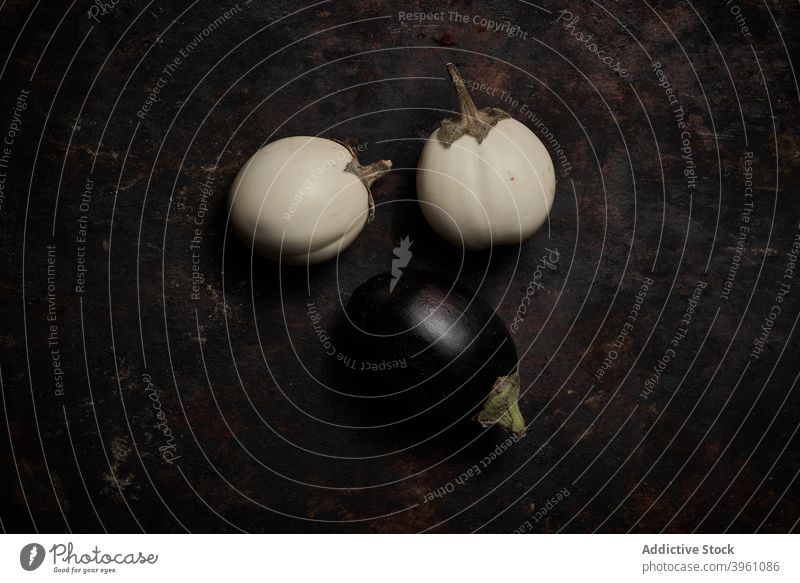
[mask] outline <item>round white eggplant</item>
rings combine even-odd
[[[468,250],[481,250],[496,245],[517,245],[532,235],[546,220],[553,202],[555,190],[555,175],[552,160],[545,146],[532,131],[500,109],[493,108],[477,109],[455,65],[450,62],[447,66],[458,94],[461,115],[455,119],[444,119],[426,142],[419,161],[417,173],[417,195],[424,215],[434,230],[450,243]]]
[[[245,164],[236,177],[229,196],[230,223],[237,236],[257,253],[270,259],[293,265],[318,264],[334,257],[354,241],[371,217],[374,207],[370,191],[372,183],[391,168],[391,161],[382,160],[363,167],[353,152],[338,142],[316,137],[298,136],[277,140],[258,150]]]

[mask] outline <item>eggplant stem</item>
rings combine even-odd
[[[454,63],[450,62],[446,66],[451,77],[452,81],[457,93],[459,104],[459,108],[462,116],[470,118],[480,119],[480,114],[472,98],[458,69]]]
[[[345,170],[357,176],[363,183],[369,189],[375,181],[388,172],[392,167],[392,162],[389,160],[380,160],[367,165],[361,165],[355,154],[346,167]]]
[[[373,220],[375,212],[375,206],[373,197],[371,191],[372,184],[389,171],[392,167],[392,162],[389,160],[380,160],[367,165],[362,165],[359,161],[354,151],[348,147],[353,157],[344,170],[357,176],[367,189],[368,195],[368,202],[369,208],[367,222],[369,223]]]
[[[526,434],[526,425],[518,404],[520,388],[520,376],[518,371],[510,375],[498,377],[481,411],[476,418],[483,427],[488,427],[496,424],[505,430],[520,438]]]
[[[472,135],[480,144],[486,138],[493,127],[503,119],[510,118],[509,114],[501,109],[489,107],[479,110],[476,106],[456,65],[452,63],[447,63],[447,68],[458,96],[460,114],[458,118],[442,120],[438,132],[438,140],[449,146],[464,135]]]

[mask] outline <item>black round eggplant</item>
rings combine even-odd
[[[347,306],[350,332],[350,347],[354,354],[351,368],[357,373],[356,392],[369,397],[404,420],[435,420],[439,424],[475,419],[485,427],[495,424],[520,437],[525,434],[525,423],[518,407],[520,382],[516,349],[504,323],[485,302],[463,285],[453,283],[435,273],[406,268],[398,278],[387,272],[374,276],[355,290]]]

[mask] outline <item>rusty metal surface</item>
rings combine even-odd
[[[2,161],[0,362],[2,383],[0,520],[5,531],[290,532],[595,532],[786,532],[798,528],[798,277],[791,260],[800,225],[798,136],[797,5],[740,0],[736,15],[727,3],[460,2],[240,2],[226,12],[219,4],[120,3],[103,11],[86,1],[54,9],[14,0],[0,6],[0,132]],[[406,235],[413,239],[411,267],[441,271],[474,289],[515,331],[529,433],[508,448],[497,431],[429,439],[429,434],[369,428],[369,415],[341,393],[352,380],[337,357],[342,307],[357,284],[391,267],[393,250]],[[423,140],[456,103],[443,64],[457,62],[479,106],[500,106],[538,133],[555,159],[558,186],[549,224],[521,246],[465,255],[441,241],[427,225],[415,200],[414,171]],[[391,158],[395,169],[374,187],[377,217],[337,260],[307,270],[284,268],[255,257],[226,230],[226,194],[239,167],[258,147],[281,136],[320,134],[360,147],[362,162]],[[442,13],[440,20],[411,21],[399,12]]]

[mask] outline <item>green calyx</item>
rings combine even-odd
[[[477,416],[477,420],[484,428],[497,424],[505,430],[519,438],[523,437],[526,432],[526,425],[518,405],[520,389],[520,377],[518,371],[511,375],[498,377],[481,411]]]
[[[479,110],[472,99],[464,81],[454,63],[448,63],[447,68],[458,96],[460,116],[456,118],[442,120],[438,132],[438,139],[448,147],[457,140],[466,135],[473,136],[480,144],[488,135],[493,127],[501,120],[510,118],[509,113],[497,108],[487,107]]]

